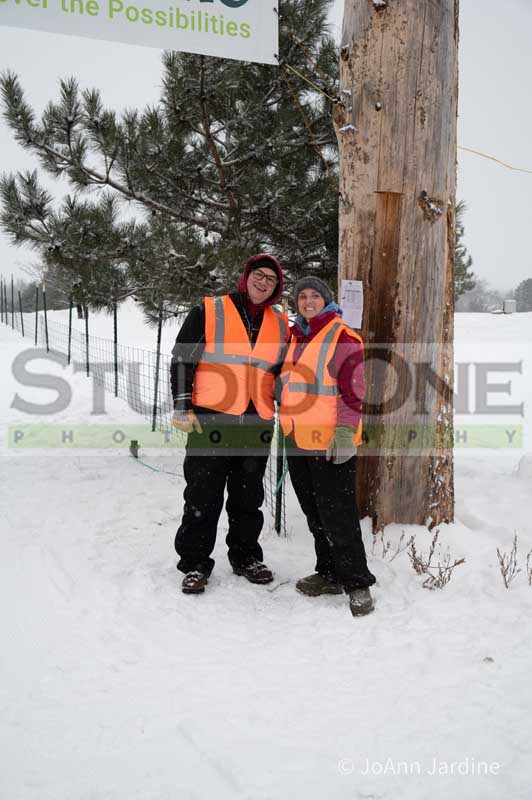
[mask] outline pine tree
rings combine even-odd
[[[473,263],[473,259],[468,253],[463,241],[464,233],[464,215],[467,208],[464,201],[461,201],[456,204],[456,230],[455,253],[455,266],[454,289],[455,303],[464,293],[474,289],[476,281],[474,273],[470,269]]]
[[[28,103],[17,75],[5,72],[1,81],[5,118],[19,144],[38,157],[42,168],[50,175],[67,178],[76,193],[87,201],[67,196],[57,211],[39,184],[37,173],[3,177],[0,188],[3,205],[1,224],[16,244],[29,243],[41,253],[45,267],[57,271],[60,281],[81,286],[86,300],[93,305],[107,305],[113,297],[139,292],[150,314],[162,300],[173,305],[192,301],[204,294],[232,289],[246,257],[263,249],[276,255],[288,271],[289,282],[309,270],[334,283],[337,270],[337,150],[331,115],[332,103],[317,90],[321,87],[332,99],[337,95],[338,51],[326,28],[329,0],[284,0],[280,17],[280,65],[275,67],[172,52],[163,55],[162,95],[157,106],[124,112],[121,116],[103,106],[99,90],[81,91],[75,79],[62,80],[59,100],[48,104],[40,120]],[[131,200],[142,213],[142,218],[120,223],[117,203]]]
[[[518,286],[515,292],[515,296],[517,309],[518,312],[527,312],[532,311],[532,277],[521,282]]]

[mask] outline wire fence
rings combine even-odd
[[[171,356],[164,353],[121,344],[116,340],[95,336],[90,333],[90,315],[86,315],[84,332],[65,324],[50,320],[45,312],[31,313],[16,312],[12,304],[8,302],[5,282],[0,305],[0,322],[17,331],[35,345],[67,357],[67,361],[78,371],[83,371],[108,393],[126,401],[131,409],[149,420],[153,430],[164,432],[167,441],[175,441],[176,447],[184,447],[187,436],[171,426],[173,406],[171,397],[170,376]],[[283,437],[276,413],[273,439],[264,479],[265,504],[278,534],[286,536],[286,500],[283,485],[286,478],[286,460]]]

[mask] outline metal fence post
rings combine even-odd
[[[49,352],[49,341],[48,326],[47,313],[46,290],[44,282],[42,288],[43,302],[43,306],[45,325],[45,333],[46,351]]]
[[[88,378],[90,371],[89,348],[89,331],[88,316],[89,314],[87,305],[84,305],[85,327],[85,336],[86,358],[86,374]]]
[[[282,529],[282,516],[283,494],[284,457],[284,453],[285,437],[280,424],[280,420],[278,419],[277,453],[276,454],[276,480],[275,503],[275,529],[278,535]]]
[[[38,341],[38,316],[39,294],[39,288],[36,284],[35,307],[35,347],[37,347]]]
[[[159,303],[158,318],[157,349],[156,352],[155,378],[153,411],[152,420],[152,431],[156,430],[157,411],[159,380],[160,357],[161,353],[162,324],[163,316],[163,309],[162,302]]]
[[[276,463],[276,480],[275,503],[275,521],[274,523],[277,534],[281,534],[282,526],[283,490],[284,466],[284,459],[285,437],[280,422],[279,414],[277,412],[277,440]],[[282,307],[284,313],[288,315],[288,298],[283,296]]]
[[[117,303],[115,299],[113,302],[113,327],[114,349],[114,391],[115,397],[118,397],[118,343],[117,320]]]
[[[26,336],[25,335],[24,328],[24,323],[22,307],[22,303],[21,294],[20,290],[18,290],[18,296],[20,313],[21,327],[22,337]]]
[[[72,322],[73,300],[72,295],[70,295],[69,304],[69,315],[68,338],[68,345],[67,360],[67,364],[70,365],[71,359],[71,351],[72,329]]]

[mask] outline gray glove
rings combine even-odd
[[[345,463],[357,454],[357,449],[353,443],[354,431],[354,427],[344,425],[336,426],[336,432],[327,449],[326,455],[326,459],[336,465],[340,465]]]

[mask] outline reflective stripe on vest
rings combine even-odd
[[[339,392],[336,380],[328,373],[327,364],[333,354],[339,337],[344,330],[356,341],[363,343],[356,333],[349,331],[344,323],[338,320],[323,330],[323,339],[319,334],[305,346],[296,364],[294,364],[294,355],[297,344],[292,342],[282,373],[283,393],[281,401],[280,418],[284,433],[293,436],[298,447],[304,450],[325,450],[335,433],[337,422],[337,400]],[[353,437],[354,445],[361,444],[362,431],[361,421]],[[291,403],[290,396],[295,402]]]
[[[215,298],[205,297],[205,348],[195,371],[192,401],[196,405],[235,415],[243,415],[251,401],[262,419],[272,419],[274,412],[274,372],[282,356],[288,335],[288,322],[284,315],[274,308],[266,308],[256,341],[251,345],[249,335],[238,310],[229,296]]]
[[[229,365],[234,364],[238,364],[255,367],[267,371],[271,371],[279,364],[288,336],[288,327],[286,321],[278,310],[272,307],[271,308],[276,317],[279,328],[279,343],[278,353],[275,361],[271,362],[251,356],[247,356],[225,353],[225,319],[223,301],[221,297],[217,297],[214,301],[215,315],[215,324],[214,353],[204,352],[201,360],[206,362]]]
[[[302,382],[297,382],[289,383],[288,388],[288,392],[302,392],[312,395],[338,395],[338,388],[336,384],[333,386],[324,384],[325,374],[325,361],[329,347],[332,342],[339,327],[342,327],[340,323],[335,323],[324,338],[320,346],[320,350],[314,384],[310,384]]]

